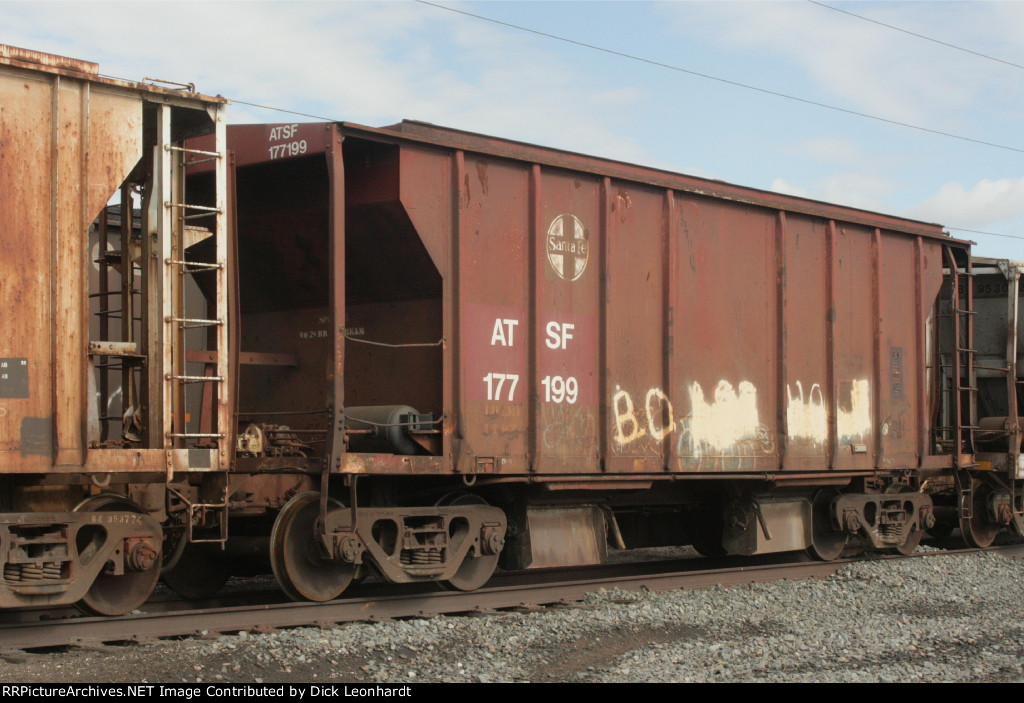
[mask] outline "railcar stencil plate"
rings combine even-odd
[[[28,358],[0,358],[0,398],[29,398]]]

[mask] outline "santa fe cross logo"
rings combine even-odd
[[[574,281],[580,278],[586,268],[589,256],[589,247],[588,234],[583,224],[576,216],[569,214],[560,214],[553,219],[547,231],[546,244],[548,261],[558,276],[569,281]]]

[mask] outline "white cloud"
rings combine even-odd
[[[932,197],[908,211],[908,216],[962,227],[980,227],[1024,216],[1024,177],[1018,179],[982,180],[969,189],[956,182],[946,184]]]
[[[896,188],[895,184],[888,178],[866,171],[848,171],[833,174],[802,185],[792,184],[781,178],[774,179],[770,187],[772,191],[863,209],[884,212],[893,210],[889,197]]]

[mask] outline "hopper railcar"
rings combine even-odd
[[[759,554],[807,549],[823,560],[866,548],[914,551],[924,532],[960,529],[969,543],[985,545],[1004,527],[1023,535],[1017,357],[1018,268],[1011,262],[972,262],[969,243],[951,238],[935,225],[413,122],[378,129],[343,123],[223,126],[223,101],[149,86],[120,86],[138,104],[137,149],[121,158],[124,171],[99,184],[90,172],[45,171],[29,198],[8,178],[0,194],[24,205],[5,225],[4,251],[38,252],[1,263],[6,296],[25,290],[0,362],[26,361],[30,372],[0,380],[1,607],[49,599],[112,614],[136,607],[161,573],[168,585],[189,598],[212,594],[230,574],[267,565],[295,599],[330,600],[371,569],[388,582],[436,581],[466,591],[483,585],[496,568],[544,568],[601,562],[610,546],[692,545],[705,554]],[[64,109],[54,66],[7,58],[0,77],[41,74],[39,108]],[[90,140],[107,134],[91,102],[78,97],[77,114],[90,116]],[[24,206],[77,207],[71,226]],[[64,157],[63,145],[40,136],[37,151]],[[27,322],[49,309],[49,324],[37,329]]]

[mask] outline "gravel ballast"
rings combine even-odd
[[[785,581],[662,593],[608,591],[591,594],[582,603],[531,610],[394,622],[350,624],[331,629],[301,628],[263,634],[243,633],[125,646],[89,646],[48,653],[2,652],[0,682],[381,682],[686,682],[741,681],[905,682],[918,681],[1016,681],[1024,678],[1024,561],[983,553],[904,560],[868,561],[845,566],[826,580]]]

